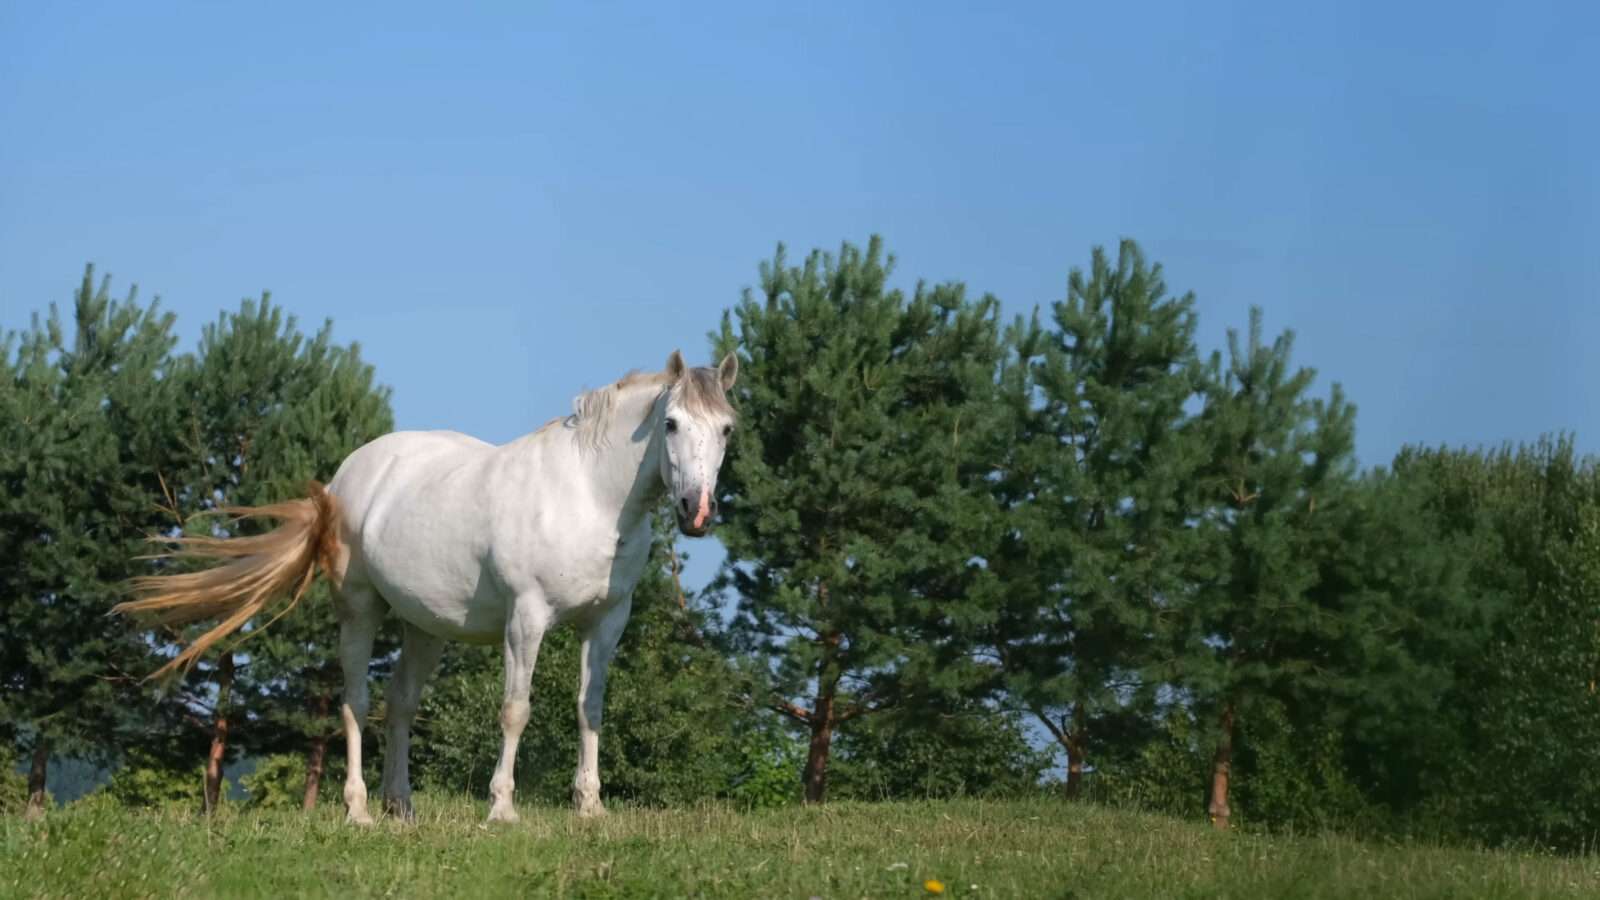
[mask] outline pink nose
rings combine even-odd
[[[699,501],[698,508],[694,520],[694,526],[698,528],[703,527],[705,523],[709,520],[711,514],[710,507],[709,488],[703,487]]]
[[[715,516],[718,508],[716,501],[711,497],[709,487],[703,489],[697,498],[681,497],[679,503],[680,513],[683,520],[691,523],[691,527],[698,529],[706,527]]]

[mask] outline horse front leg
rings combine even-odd
[[[444,648],[444,640],[408,624],[405,629],[401,653],[387,691],[386,718],[388,742],[385,752],[382,786],[385,813],[408,821],[414,818],[409,777],[409,742],[411,727],[420,702],[421,689],[436,667]]]
[[[578,762],[574,779],[573,800],[576,813],[581,817],[602,816],[606,811],[600,799],[600,781],[598,761],[599,732],[602,725],[604,696],[609,668],[630,613],[631,597],[621,601],[605,613],[582,637],[578,716],[580,735]]]
[[[515,759],[520,736],[529,720],[531,683],[539,648],[550,617],[550,610],[542,595],[531,594],[517,597],[507,621],[504,642],[505,676],[505,694],[500,716],[503,738],[501,753],[490,783],[491,805],[488,817],[489,822],[516,822],[519,818],[513,804]]]

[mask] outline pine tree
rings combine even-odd
[[[292,388],[284,390],[282,405],[262,423],[255,453],[257,462],[249,483],[241,485],[241,496],[250,504],[266,503],[297,495],[309,480],[329,481],[344,458],[360,446],[394,428],[388,388],[375,384],[373,367],[361,358],[358,344],[338,346],[331,343],[331,325],[325,325],[300,351],[301,371]],[[251,744],[263,753],[276,747],[267,735],[276,734],[298,742],[307,759],[302,808],[311,809],[318,798],[330,739],[339,732],[335,702],[342,685],[336,649],[336,629],[329,586],[322,580],[304,601],[309,609],[285,618],[255,637],[244,649],[252,656],[253,678],[272,683],[258,708],[260,725]],[[292,318],[284,333],[293,329]]]
[[[50,754],[64,752],[105,758],[144,706],[136,677],[147,669],[148,649],[124,623],[106,617],[123,580],[132,574],[143,535],[159,521],[152,502],[169,463],[175,393],[171,378],[172,317],[153,306],[141,307],[132,291],[123,302],[110,299],[108,278],[96,286],[91,266],[75,294],[68,324],[55,309],[3,345],[5,372],[0,382],[0,610],[0,721],[30,745],[29,813],[41,812]]]
[[[1054,304],[1050,331],[1020,319],[1010,331],[1017,356],[1002,382],[1014,434],[1004,472],[992,482],[1011,527],[989,562],[997,577],[994,617],[981,636],[999,660],[1005,697],[1034,716],[1065,749],[1069,762],[1066,793],[1077,796],[1091,743],[1112,741],[1129,720],[1143,720],[1162,678],[1163,648],[1157,637],[1168,609],[1189,590],[1187,563],[1195,557],[1195,475],[1206,450],[1184,407],[1200,390],[1200,365],[1194,346],[1193,296],[1168,296],[1159,265],[1148,265],[1136,244],[1123,241],[1114,267],[1100,248],[1093,250],[1090,271],[1072,270],[1066,299]]]
[[[165,498],[171,519],[190,529],[227,530],[237,525],[211,514],[222,507],[260,505],[299,495],[309,480],[329,480],[345,456],[362,444],[392,429],[387,389],[374,384],[372,367],[361,359],[358,346],[334,344],[331,321],[309,338],[300,332],[296,321],[264,295],[259,303],[249,300],[205,327],[195,358],[182,375],[186,398],[181,429],[186,467]],[[336,731],[330,711],[338,683],[336,629],[327,585],[319,581],[297,610],[266,627],[254,622],[239,645],[200,665],[182,681],[176,698],[193,721],[208,721],[206,809],[216,807],[223,766],[234,746],[245,746],[262,753],[301,751],[307,758],[306,806],[315,804],[329,735]]]
[[[949,622],[966,614],[973,584],[987,576],[973,549],[987,546],[996,525],[985,482],[994,462],[979,451],[993,445],[995,374],[1001,354],[994,299],[967,300],[961,285],[918,286],[911,297],[885,287],[893,264],[875,237],[864,252],[846,243],[836,257],[814,251],[799,268],[787,266],[783,250],[761,268],[761,297],[747,292],[731,316],[725,313],[716,351],[740,353],[741,376],[733,403],[741,414],[722,479],[723,539],[729,554],[722,583],[734,591],[739,612],[730,629],[763,684],[755,698],[806,731],[810,745],[802,779],[808,802],[823,801],[833,735],[858,717],[957,691],[968,671],[958,647],[944,637]]]
[[[1216,828],[1227,829],[1230,817],[1229,793],[1236,730],[1256,699],[1320,686],[1328,676],[1308,655],[1338,639],[1342,618],[1318,603],[1315,591],[1325,555],[1337,544],[1338,515],[1329,514],[1345,501],[1353,475],[1354,410],[1336,383],[1327,401],[1306,397],[1315,371],[1291,368],[1292,333],[1286,332],[1269,346],[1262,343],[1261,311],[1252,310],[1246,344],[1230,329],[1227,367],[1216,353],[1210,363],[1201,422],[1209,446],[1209,462],[1200,475],[1209,500],[1201,533],[1211,539],[1206,551],[1221,563],[1214,573],[1197,572],[1198,585],[1183,628],[1185,683],[1216,723],[1217,742],[1213,760],[1208,811]]]

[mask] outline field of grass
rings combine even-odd
[[[1337,837],[1296,838],[1214,833],[1206,825],[1051,801],[848,804],[749,812],[714,806],[688,810],[617,809],[604,819],[579,821],[564,810],[525,807],[520,824],[484,826],[484,804],[464,798],[421,796],[414,826],[387,820],[370,829],[348,829],[335,808],[314,813],[226,811],[211,821],[184,813],[130,812],[106,803],[78,803],[35,823],[0,818],[0,896],[134,897],[138,896],[657,897],[926,897],[936,887],[947,897],[1143,898],[1600,897],[1600,857],[1568,858],[1368,843]]]

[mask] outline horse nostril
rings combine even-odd
[[[692,512],[689,499],[685,497],[684,498],[680,498],[679,505],[683,515],[685,518],[692,516]]]
[[[717,515],[719,507],[718,503],[713,499],[709,504],[709,512],[711,517],[715,517]]]

